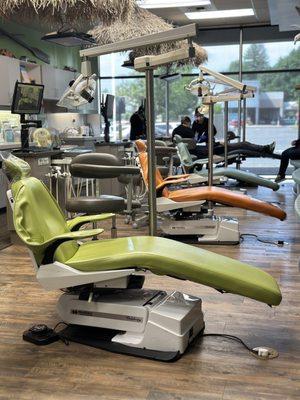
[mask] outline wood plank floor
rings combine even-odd
[[[282,222],[253,213],[231,208],[220,208],[217,213],[239,217],[242,233],[255,233],[267,239],[283,239],[288,242],[283,248],[259,243],[250,237],[238,246],[205,246],[212,251],[259,266],[273,275],[279,282],[283,295],[283,301],[279,307],[271,308],[252,300],[228,294],[223,295],[207,287],[166,277],[147,276],[146,287],[180,290],[202,297],[207,332],[232,334],[240,337],[252,346],[265,345],[279,350],[279,358],[267,361],[258,360],[237,344],[221,338],[204,337],[188,353],[175,363],[169,364],[114,354],[73,343],[67,346],[60,342],[44,347],[38,347],[22,341],[22,332],[34,323],[45,323],[52,326],[59,321],[54,307],[60,292],[45,292],[36,281],[26,250],[22,247],[12,246],[0,251],[0,399],[83,400],[105,399],[156,400],[186,400],[213,399],[217,400],[258,399],[288,400],[300,398],[300,277],[298,263],[300,252],[300,223],[293,210],[292,184],[285,184],[278,193],[265,189],[248,191],[262,200],[282,202],[288,214],[288,221]],[[119,236],[137,235],[147,230],[132,230],[119,220]]]

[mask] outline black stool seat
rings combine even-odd
[[[126,208],[125,201],[122,197],[113,196],[109,195],[102,195],[98,197],[80,197],[72,198],[68,199],[66,205],[66,209],[68,212],[79,213],[94,214],[109,213],[115,213],[122,212]]]

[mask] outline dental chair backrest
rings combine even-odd
[[[183,142],[181,136],[175,134],[174,139],[180,160],[183,165],[183,167],[191,167],[193,164],[193,160],[189,151],[188,148],[187,144]]]
[[[46,247],[44,243],[56,236],[70,231],[67,225],[66,220],[59,206],[47,188],[42,182],[35,178],[30,176],[30,166],[25,161],[13,156],[3,160],[3,169],[11,182],[11,188],[13,199],[13,221],[16,232],[22,241],[26,244],[33,254],[36,264],[39,266],[43,260]],[[59,247],[70,254],[75,254],[78,248],[77,242],[70,240]]]
[[[147,148],[145,142],[139,139],[139,140],[135,141],[135,143],[138,153],[139,162],[143,179],[146,186],[148,188],[149,177],[148,176],[148,159]],[[156,186],[157,188],[160,184],[164,182],[164,180],[158,168],[156,168],[155,179]],[[168,190],[169,189],[165,188],[163,190],[163,194],[167,196]]]

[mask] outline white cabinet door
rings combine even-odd
[[[13,94],[16,80],[20,80],[20,65],[19,60],[3,56],[0,56],[0,88],[1,86],[0,95],[0,106],[10,106],[12,101]]]
[[[52,67],[48,65],[44,66],[43,64],[42,69],[42,81],[45,87],[44,92],[44,99],[51,100],[59,100],[62,95],[68,86],[70,81],[74,79],[75,74],[72,72],[59,69]]]

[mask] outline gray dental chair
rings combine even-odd
[[[139,168],[134,166],[123,165],[119,159],[113,155],[101,153],[91,153],[77,156],[72,161],[70,168],[71,175],[78,178],[103,179],[123,178],[129,185],[133,185],[135,181],[140,174]],[[125,213],[131,214],[134,207],[138,207],[133,202],[130,195],[126,201],[123,197],[118,196],[102,194],[98,196],[94,196],[74,197],[67,200],[66,207],[68,212],[79,214],[81,213],[89,215],[98,214],[103,214],[103,219],[112,219],[112,225],[111,236],[116,238],[117,234],[115,214]]]

